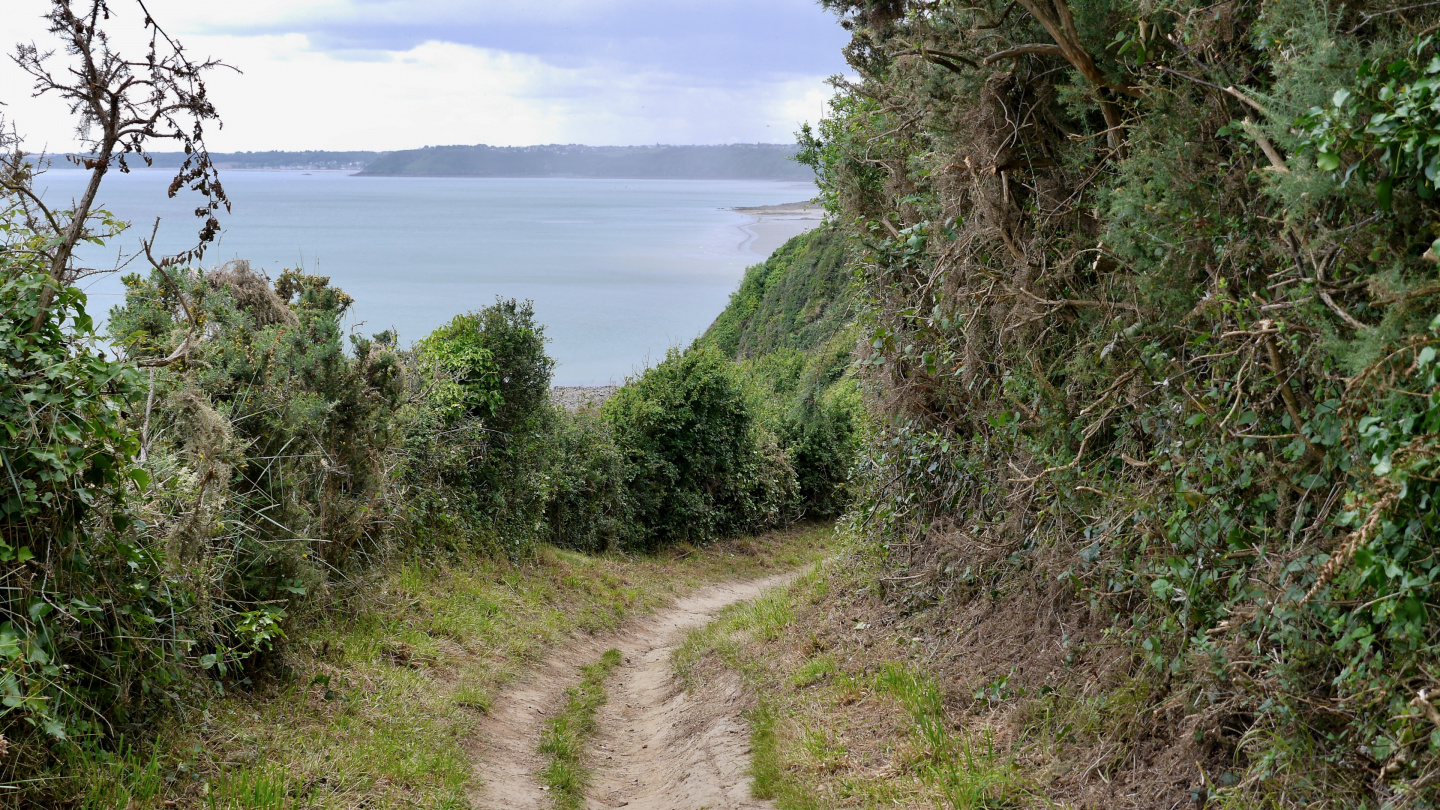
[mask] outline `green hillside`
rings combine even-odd
[[[855,317],[850,291],[854,272],[847,263],[847,237],[838,229],[826,226],[789,241],[763,263],[750,268],[726,308],[701,338],[734,358],[753,357],[783,348],[810,350],[830,339]]]
[[[791,239],[763,263],[750,267],[726,308],[696,342],[696,348],[717,351],[732,359],[746,385],[754,411],[777,439],[795,473],[801,499],[810,514],[838,515],[850,500],[850,478],[864,422],[864,410],[852,367],[858,332],[854,322],[854,292],[848,260],[851,242],[841,230],[826,226]]]

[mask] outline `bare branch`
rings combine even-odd
[[[1035,54],[1065,57],[1065,50],[1058,45],[1042,44],[1028,44],[1011,48],[985,57],[982,64],[989,65],[1001,60],[1029,54]]]
[[[180,257],[196,261],[218,232],[217,211],[230,205],[204,144],[204,122],[218,118],[203,81],[205,72],[223,65],[214,59],[196,63],[185,54],[183,47],[156,24],[141,0],[136,1],[151,39],[143,60],[129,60],[113,49],[102,23],[114,15],[106,0],[53,0],[46,16],[48,31],[60,41],[71,61],[60,71],[51,68],[55,52],[43,51],[33,44],[18,45],[13,60],[32,77],[35,95],[54,95],[67,102],[79,121],[77,131],[88,153],[70,156],[70,160],[91,173],[86,186],[67,212],[44,209],[53,245],[47,258],[51,280],[42,293],[36,324],[44,317],[56,291],[78,279],[73,257],[76,246],[91,235],[97,196],[104,177],[113,168],[129,172],[127,157],[133,155],[148,163],[147,144],[154,139],[178,142],[187,157],[169,188],[170,197],[187,187],[205,199],[195,211],[202,222],[197,245]],[[19,150],[6,160],[6,176],[28,186],[24,192],[5,183],[3,189],[43,206],[28,185],[25,156]]]
[[[1281,173],[1289,174],[1290,171],[1284,160],[1272,144],[1248,117],[1243,120],[1241,125],[1244,130],[1259,146],[1271,164],[1272,168]]]

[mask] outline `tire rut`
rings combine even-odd
[[[579,682],[578,666],[595,662],[606,649],[620,649],[624,662],[606,688],[610,698],[598,715],[599,730],[591,747],[592,784],[587,807],[635,810],[769,809],[773,804],[750,798],[748,730],[740,717],[745,698],[738,679],[713,684],[701,694],[687,693],[670,672],[670,655],[689,631],[708,623],[726,606],[755,598],[767,590],[787,584],[795,575],[789,573],[757,580],[711,585],[611,633],[579,638],[551,653],[525,680],[500,693],[469,748],[480,787],[470,804],[483,810],[540,810],[553,804],[536,777],[546,763],[537,750],[544,723],[560,706],[567,688]]]

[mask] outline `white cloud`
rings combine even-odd
[[[449,9],[513,9],[515,4],[360,2],[348,0],[249,0],[243,4],[149,0],[150,10],[198,56],[216,56],[244,72],[218,71],[208,85],[225,124],[208,138],[214,151],[285,149],[402,149],[434,144],[479,143],[506,145],[563,142],[599,144],[788,141],[801,121],[817,119],[829,94],[822,75],[749,76],[739,73],[729,81],[703,79],[670,70],[600,58],[559,66],[541,56],[432,39],[402,50],[326,51],[305,33],[235,34],[217,33],[244,24],[364,17],[372,22],[407,13],[442,19]],[[29,100],[26,78],[9,61],[0,64],[0,112],[27,137],[30,148],[72,149],[73,137],[63,106],[54,100]],[[8,38],[46,40],[37,19],[46,4],[38,0],[10,0],[21,12]],[[546,12],[576,21],[621,0],[606,3],[550,2]],[[111,23],[121,44],[136,48],[136,21],[123,16]]]

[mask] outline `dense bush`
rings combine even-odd
[[[701,542],[780,521],[793,493],[793,473],[772,438],[756,424],[732,365],[715,350],[701,347],[682,352],[672,348],[665,360],[627,383],[602,409],[625,456],[633,545],[644,549],[682,542]]]
[[[612,425],[591,407],[574,414],[556,413],[551,462],[549,473],[551,490],[546,508],[546,520],[549,543],[590,553],[595,553],[625,547],[634,530],[629,506],[630,494],[626,485],[626,456],[617,443]]]
[[[233,262],[216,272],[192,273],[177,268],[126,278],[126,303],[112,312],[110,328],[114,341],[135,361],[159,360],[180,352],[180,359],[156,373],[138,429],[147,463],[168,492],[176,511],[155,514],[179,560],[207,559],[213,549],[225,549],[226,595],[259,603],[292,594],[318,581],[307,558],[314,556],[337,568],[378,545],[393,508],[394,484],[390,473],[397,462],[400,435],[395,417],[405,391],[392,337],[354,341],[347,354],[340,321],[352,300],[323,278],[287,271],[274,285],[243,262]]]
[[[550,402],[550,381],[554,363],[544,352],[544,327],[535,322],[532,305],[506,299],[477,312],[458,316],[419,343],[414,354],[419,371],[414,376],[416,399],[424,405],[411,410],[408,435],[411,511],[420,525],[463,543],[501,549],[512,554],[529,548],[545,534],[544,520],[549,484],[547,472],[554,450],[551,440],[556,414]]]
[[[828,341],[809,352],[783,348],[737,363],[737,369],[746,387],[751,407],[761,425],[776,438],[797,478],[797,507],[807,515],[817,517],[836,516],[849,504],[849,477],[858,455],[865,418],[864,406],[851,369],[855,334],[851,327],[834,334]]]
[[[1187,802],[1197,760],[1207,769],[1197,795],[1233,806],[1432,806],[1439,799],[1440,741],[1432,699],[1440,595],[1434,550],[1437,424],[1435,239],[1435,44],[1412,33],[1435,30],[1428,7],[1279,1],[1222,5],[1128,2],[960,5],[889,0],[827,0],[855,33],[847,54],[861,81],[841,87],[828,120],[801,138],[834,215],[862,243],[863,368],[881,429],[870,443],[857,525],[878,530],[913,585],[894,597],[947,623],[1000,613],[1031,616],[1051,648],[1074,650],[1038,668],[1021,645],[984,663],[1014,691],[1092,698],[1096,671],[1156,684],[1149,698],[1104,733],[1123,749],[1103,784],[1088,772],[1059,779],[1086,803],[1108,804],[1122,792],[1144,807]],[[1175,763],[1155,777],[1137,763]]]
[[[139,442],[124,420],[123,409],[139,392],[142,379],[133,366],[109,360],[97,348],[84,293],[73,287],[60,288],[47,309],[40,308],[41,289],[53,281],[34,251],[36,236],[14,221],[7,221],[0,253],[0,413],[0,470],[6,491],[0,509],[0,562],[4,595],[0,599],[0,733],[14,742],[2,766],[6,775],[22,774],[38,765],[50,745],[67,740],[81,741],[101,735],[111,724],[137,720],[173,682],[173,662],[187,654],[190,641],[175,622],[187,609],[187,594],[173,584],[162,546],[147,542],[131,502],[148,484],[148,475],[134,463]]]

